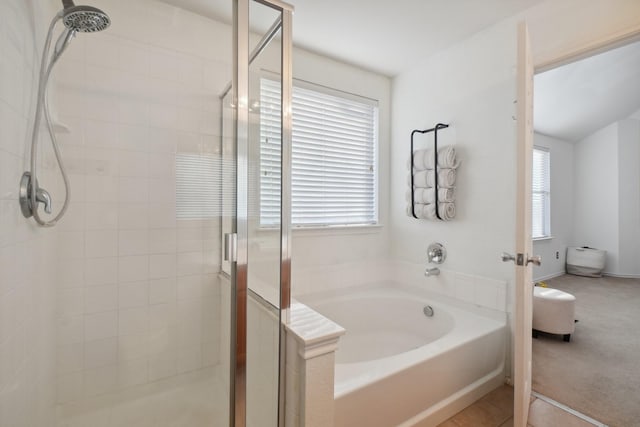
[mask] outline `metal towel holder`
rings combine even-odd
[[[434,132],[434,185],[435,207],[435,212],[437,219],[442,220],[439,212],[438,189],[438,138],[437,140],[438,130],[448,128],[449,124],[438,123],[434,128],[423,130],[416,129],[411,132],[411,140],[410,171],[410,177],[411,209],[412,216],[417,219],[419,219],[415,213],[414,186],[414,175],[413,171],[414,153],[414,134],[419,133],[424,134]]]

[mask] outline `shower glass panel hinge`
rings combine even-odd
[[[224,238],[224,261],[235,262],[237,261],[237,233],[225,233]]]

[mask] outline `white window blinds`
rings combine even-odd
[[[547,149],[534,148],[533,153],[532,182],[532,238],[539,238],[548,237],[551,235],[550,230],[550,153]]]
[[[293,90],[292,117],[293,121],[292,174],[292,225],[301,226],[373,224],[377,222],[377,102],[325,89],[310,88],[306,85],[296,84]],[[279,222],[280,166],[280,88],[278,83],[268,79],[262,79],[260,106],[261,117],[260,174],[260,209],[261,225],[273,225]]]

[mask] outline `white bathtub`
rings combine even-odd
[[[304,303],[345,328],[347,332],[340,340],[336,356],[335,379],[336,427],[368,426],[372,427],[437,425],[504,381],[504,367],[507,331],[504,316],[485,316],[435,301],[415,289],[390,282],[298,298]],[[433,308],[434,317],[427,317],[422,310],[428,305]]]

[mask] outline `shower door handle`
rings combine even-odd
[[[235,262],[237,261],[237,233],[224,233],[224,261]]]

